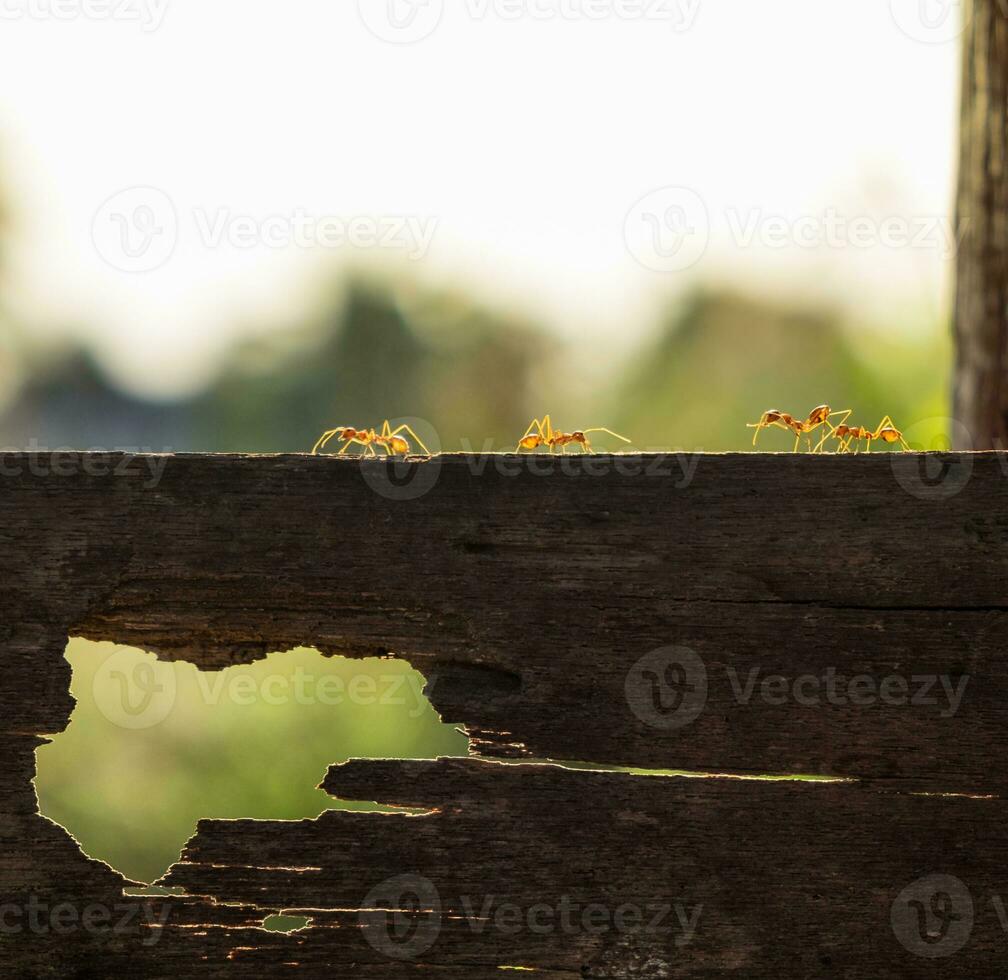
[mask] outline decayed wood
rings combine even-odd
[[[878,794],[850,785],[619,775],[460,760],[432,762],[354,762],[332,768],[323,786],[344,798],[436,809],[418,817],[329,811],[315,821],[203,821],[165,882],[208,897],[263,903],[316,917],[323,926],[296,937],[299,963],[344,963],[369,945],[430,969],[507,964],[554,970],[559,975],[600,977],[904,977],[993,976],[1004,970],[1007,938],[997,912],[1008,848],[1005,801]],[[958,952],[948,952],[960,936],[949,934],[944,949],[916,933],[917,915],[906,917],[906,887],[937,874],[964,883],[949,912],[973,919]],[[347,942],[348,919],[336,910],[369,908],[376,894],[384,909],[419,910],[397,947],[391,916],[354,914],[365,934]],[[259,950],[237,958],[263,964],[276,954]],[[939,961],[918,954],[935,950],[948,954]]]
[[[1008,222],[1008,159],[1008,18],[1003,0],[968,0],[964,7],[967,28],[964,41],[957,224],[961,240],[958,251],[955,326],[957,349],[954,416],[962,425],[957,434],[958,448],[1004,448],[1008,443]]]
[[[12,632],[4,657],[11,691],[1,725],[24,736],[61,730],[70,709],[62,647],[67,633],[137,645],[209,669],[303,643],[337,655],[401,655],[430,678],[429,697],[447,721],[466,724],[480,753],[658,768],[875,777],[938,790],[1000,791],[1006,780],[996,747],[1008,710],[1008,676],[1002,642],[1008,606],[1008,463],[1002,454],[932,457],[699,456],[687,487],[675,458],[527,460],[450,457],[414,465],[414,477],[433,483],[418,499],[394,499],[393,464],[302,457],[171,457],[156,488],[138,462],[136,477],[31,476],[6,481],[0,511],[5,530],[3,614]],[[707,685],[706,701],[696,718],[673,717],[679,688],[697,685],[652,652],[670,645],[691,650]]]
[[[540,964],[543,976],[638,976],[791,975],[917,977],[939,973],[875,926],[906,884],[932,873],[967,879],[979,911],[963,963],[971,976],[996,975],[993,862],[1003,862],[1000,801],[908,795],[879,789],[1001,794],[1007,782],[998,749],[1008,706],[1003,652],[1008,552],[1008,461],[1001,453],[927,457],[702,456],[690,461],[647,457],[525,460],[452,456],[406,465],[289,456],[134,459],[100,456],[0,457],[0,894],[21,905],[38,900],[168,911],[162,928],[141,919],[120,932],[25,935],[15,964],[23,976],[227,976],[430,977],[423,960],[391,961],[370,943],[358,917],[365,863],[392,876],[437,867],[448,903],[459,901],[483,865],[521,902],[565,887],[612,902],[696,879],[714,911],[709,936],[672,963],[641,937],[524,935],[505,944],[476,942],[467,921],[445,918],[433,954],[438,976],[499,977],[498,966]],[[73,709],[64,644],[73,635],[131,644],[210,669],[306,644],[333,655],[402,655],[429,677],[429,697],[446,720],[466,725],[481,755],[543,757],[649,768],[866,777],[865,785],[812,786],[650,779],[467,765],[346,767],[329,777],[331,792],[437,809],[428,817],[326,816],[316,823],[204,825],[170,878],[201,896],[156,902],[122,898],[123,877],[82,855],[65,832],[39,816],[31,781],[38,738],[63,730]],[[312,932],[277,938],[255,928],[265,914],[320,905]],[[892,704],[878,696],[885,682],[931,678],[930,700]],[[322,873],[330,892],[311,892],[312,872],[260,872],[274,859],[304,861],[314,847]],[[699,660],[707,694],[693,718],[694,699]],[[941,678],[957,698],[942,700]]]

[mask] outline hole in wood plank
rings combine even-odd
[[[38,750],[36,783],[41,813],[68,829],[88,855],[105,861],[129,878],[143,882],[155,881],[176,859],[200,818],[300,819],[317,816],[326,809],[383,809],[370,804],[337,802],[317,787],[329,765],[351,758],[426,758],[467,755],[468,741],[453,725],[443,723],[423,693],[424,678],[403,661],[391,659],[348,660],[305,648],[271,655],[255,663],[205,673],[186,662],[168,663],[135,648],[71,639],[65,654],[72,667],[71,693],[78,700],[67,729]]]
[[[264,930],[289,934],[308,927],[312,920],[306,916],[292,916],[277,914],[266,917],[262,923]]]

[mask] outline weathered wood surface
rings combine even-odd
[[[401,655],[429,677],[429,697],[445,719],[467,727],[476,755],[548,758],[654,769],[845,776],[865,781],[824,786],[591,775],[528,769],[506,774],[485,762],[343,767],[329,777],[330,791],[436,809],[427,817],[327,817],[314,824],[204,825],[188,853],[202,864],[215,847],[233,868],[179,864],[169,876],[205,898],[171,899],[165,927],[130,932],[26,936],[17,964],[22,976],[255,976],[431,976],[422,960],[392,961],[370,943],[359,921],[363,868],[387,878],[434,868],[450,904],[489,867],[501,893],[525,901],[560,889],[610,902],[675,885],[707,897],[709,933],[673,962],[640,939],[527,935],[488,945],[464,922],[446,915],[432,954],[437,976],[500,976],[497,966],[538,964],[541,976],[761,976],[928,977],[955,963],[970,977],[1003,976],[1008,938],[997,913],[1003,801],[908,793],[1000,795],[1008,782],[999,751],[1008,719],[1008,676],[1002,644],[1008,600],[1008,456],[991,455],[610,457],[521,459],[453,456],[404,464],[290,456],[136,458],[98,456],[0,457],[0,893],[16,902],[122,903],[123,878],[82,856],[66,833],[39,817],[31,780],[39,736],[62,731],[70,718],[68,635],[131,644],[210,669],[304,644],[334,655]],[[968,943],[942,961],[911,953],[885,922],[903,887],[935,874],[967,882],[976,912]],[[277,938],[254,927],[270,912],[307,905],[325,908],[308,933]],[[306,856],[326,879],[327,893],[312,892],[310,872],[269,873],[263,855]],[[953,904],[921,905],[936,948],[958,929]]]
[[[4,729],[26,735],[62,730],[70,709],[63,645],[67,634],[131,644],[210,668],[300,644],[350,656],[396,653],[431,678],[430,698],[446,720],[467,725],[481,753],[656,768],[877,777],[940,790],[1001,791],[1007,780],[997,744],[1008,720],[1008,673],[1003,638],[1008,617],[1008,456],[934,457],[700,456],[688,487],[675,460],[598,457],[549,461],[452,457],[415,465],[414,478],[434,482],[418,499],[394,499],[393,464],[302,457],[172,457],[156,487],[139,460],[136,477],[26,476],[3,482],[3,620],[6,629]],[[944,477],[931,486],[922,479],[928,467]],[[650,655],[670,645],[694,652]],[[663,464],[671,475],[648,475]]]
[[[990,899],[1000,894],[1008,848],[1005,801],[878,794],[851,785],[637,776],[563,770],[548,766],[503,766],[471,759],[434,762],[353,762],[332,768],[323,786],[333,795],[434,810],[418,817],[329,811],[314,822],[203,821],[165,882],[214,899],[266,904],[326,920],[326,910],[367,908],[367,895],[389,909],[420,909],[402,942],[403,958],[433,968],[510,964],[553,970],[565,976],[783,977],[921,977],[945,975],[951,961],[962,975],[992,975],[1005,967],[1006,935]],[[952,876],[966,884],[974,910],[968,941],[955,959],[939,965],[907,953],[927,945],[900,916],[903,889],[924,876]],[[333,963],[346,954],[342,935],[324,928],[301,937],[298,959]],[[392,920],[383,913],[362,917],[365,939],[377,948],[396,948]],[[459,927],[440,935],[444,921]]]

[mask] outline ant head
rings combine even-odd
[[[340,439],[342,440],[355,438],[358,434],[357,430],[352,427],[340,427],[336,430]]]
[[[578,430],[571,433],[571,437],[574,441],[579,442],[584,442],[586,438],[585,432]]]
[[[879,431],[878,436],[886,443],[892,444],[898,442],[901,437],[901,433],[892,426],[883,428]]]

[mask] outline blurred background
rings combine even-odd
[[[950,277],[955,249],[950,213],[956,140],[958,5],[907,0],[776,0],[772,5],[740,0],[355,0],[339,4],[253,0],[117,0],[109,4],[9,0],[0,19],[0,448],[284,452],[308,451],[323,428],[419,418],[444,450],[512,447],[534,414],[567,428],[605,425],[631,437],[636,448],[743,450],[752,444],[746,425],[772,407],[803,415],[820,403],[855,409],[851,421],[873,427],[888,412],[916,447],[942,447],[948,413]],[[79,702],[69,731],[39,753],[41,808],[124,873],[150,880],[174,858],[198,816],[310,816],[329,803],[313,789],[328,763],[351,755],[464,753],[466,742],[429,712],[410,718],[365,706],[247,705],[237,716],[208,703],[184,665],[174,665],[178,714],[142,731],[110,722],[101,705],[122,695],[111,678],[95,683],[112,650],[75,641],[69,650]],[[315,672],[388,669],[319,660]],[[295,671],[303,651],[270,664],[271,673]],[[763,449],[790,450],[786,433],[768,433]]]

